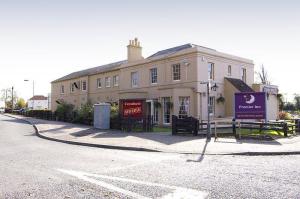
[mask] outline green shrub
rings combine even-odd
[[[111,113],[110,117],[113,118],[118,117],[119,113],[119,105],[117,103],[113,103],[111,106]]]
[[[121,129],[121,123],[120,118],[119,107],[118,103],[112,103],[111,105],[110,120],[110,128],[113,129]]]
[[[20,114],[24,114],[26,116],[33,117],[37,118],[44,119],[52,118],[52,114],[51,110],[28,110],[23,112]]]
[[[74,105],[72,104],[67,103],[62,101],[62,102],[59,103],[61,104],[58,104],[57,108],[55,112],[56,112],[56,116],[58,117],[58,120],[63,121],[72,121],[73,119],[74,114],[73,113]]]
[[[282,111],[278,113],[280,114],[278,116],[280,120],[288,120],[292,119],[292,118],[291,114],[287,112]]]
[[[72,122],[77,123],[87,124],[91,124],[93,121],[93,105],[89,102],[85,104],[84,104],[76,111],[75,111],[76,113],[74,118]]]

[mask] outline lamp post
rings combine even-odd
[[[11,104],[12,102],[12,114],[14,110],[14,87],[12,85],[12,93],[11,94],[12,100]]]
[[[7,101],[8,93],[7,95],[8,89],[5,89],[5,103],[4,106],[6,111],[7,107]]]
[[[32,80],[33,86],[33,93],[32,102],[33,100],[32,105],[32,111],[34,108],[34,88],[35,88],[34,84],[34,80]],[[23,81],[28,82],[31,80],[26,79]]]
[[[211,139],[211,133],[210,116],[210,112],[211,108],[210,101],[210,90],[216,91],[217,87],[218,87],[216,83],[215,82],[213,86],[211,86],[212,80],[207,80],[209,81],[203,81],[199,83],[202,84],[206,84],[207,86],[207,140],[210,141]]]

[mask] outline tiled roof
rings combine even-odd
[[[149,59],[156,57],[167,56],[178,52],[183,50],[195,47],[199,47],[210,50],[215,51],[214,49],[209,48],[193,44],[190,43],[186,44],[178,46],[163,50],[159,51],[152,55],[147,58],[151,58]]]
[[[60,78],[53,81],[53,82],[57,82],[71,79],[78,78],[84,76],[92,75],[95,74],[107,71],[113,70],[113,69],[118,67],[122,64],[127,63],[127,60],[122,60],[124,61],[120,61],[104,65],[96,67],[83,70],[75,72],[72,73]]]
[[[47,97],[40,95],[36,95],[34,96],[28,100],[47,100]]]
[[[147,58],[151,58],[159,56],[163,56],[162,55],[164,56],[172,54],[180,51],[183,50],[194,47],[194,45],[192,44],[186,44],[179,46],[163,50],[159,51],[152,55]]]
[[[109,71],[120,66],[122,64],[128,63],[127,62],[127,60],[122,60],[124,61],[121,61],[104,65],[92,68],[74,72],[58,79],[55,80],[51,83],[67,80],[95,74],[103,72]],[[187,43],[189,44],[186,44],[167,49],[159,51],[152,55],[147,58],[148,59],[154,59],[170,55],[183,50],[195,47],[199,47],[215,51],[216,50],[200,46],[193,44]]]
[[[224,78],[227,80],[237,89],[241,92],[254,92],[254,90],[250,87],[243,81],[241,79],[229,78]]]

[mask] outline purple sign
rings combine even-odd
[[[266,117],[266,96],[265,92],[249,92],[245,93],[235,93],[235,118],[238,119],[265,119]]]

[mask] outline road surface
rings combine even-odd
[[[300,156],[295,155],[285,156],[217,156],[184,155],[176,154],[140,152],[112,150],[72,145],[50,141],[36,137],[32,126],[21,121],[0,115],[0,198],[113,198],[206,198],[300,198]]]

